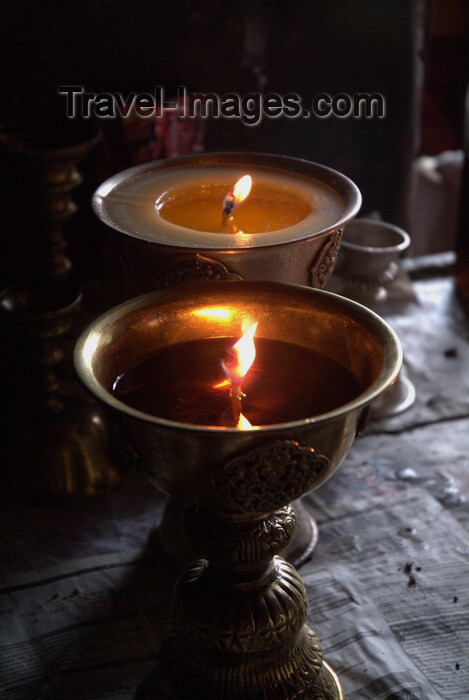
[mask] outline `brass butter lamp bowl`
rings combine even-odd
[[[182,156],[146,163],[115,174],[99,186],[92,199],[94,211],[104,224],[116,230],[123,263],[129,274],[130,286],[135,295],[183,283],[218,280],[263,280],[297,284],[323,288],[334,267],[344,228],[359,211],[362,199],[357,186],[343,174],[324,165],[297,158],[273,154],[223,152]],[[238,175],[249,173],[253,176],[253,192],[259,179],[266,178],[275,183],[275,178],[281,178],[282,186],[295,193],[297,187],[302,197],[310,198],[313,209],[305,218],[276,230],[250,235],[217,234],[170,223],[155,213],[155,196],[198,177],[203,178],[201,188],[206,188],[219,170],[233,185]],[[201,201],[195,208],[194,219],[203,205]],[[235,222],[242,209],[242,205],[235,213]],[[220,195],[220,221],[222,214],[222,195]]]
[[[125,302],[94,321],[78,340],[73,357],[81,380],[95,396],[118,413],[125,434],[138,455],[139,467],[153,483],[170,495],[182,496],[189,504],[185,518],[185,532],[200,555],[182,574],[175,589],[175,624],[172,633],[161,645],[159,661],[138,692],[138,698],[242,700],[342,699],[343,695],[336,675],[323,659],[319,640],[307,623],[307,601],[303,583],[293,566],[277,555],[293,536],[296,514],[289,503],[321,485],[340,464],[357,434],[363,429],[369,404],[397,379],[403,355],[397,336],[381,317],[349,299],[315,289],[275,283],[225,281],[173,287]],[[114,380],[130,366],[167,346],[204,339],[240,337],[242,328],[258,320],[257,337],[317,351],[349,371],[360,388],[353,400],[340,401],[326,413],[281,423],[257,426],[244,430],[231,427],[192,424],[156,417],[125,404],[113,395]],[[337,381],[333,370],[324,380],[332,387]]]

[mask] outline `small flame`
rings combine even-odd
[[[233,209],[243,202],[249,194],[252,186],[252,179],[250,175],[245,175],[238,180],[232,189],[226,195],[223,201],[223,214],[225,217],[229,217]]]
[[[239,386],[241,381],[248,371],[252,364],[255,358],[256,352],[253,338],[258,324],[256,322],[250,327],[231,349],[224,352],[222,359],[222,366],[225,373],[233,385]]]
[[[236,206],[245,200],[249,194],[252,186],[252,179],[250,175],[245,175],[237,181],[233,189],[233,193],[235,200],[234,206]]]
[[[241,413],[239,417],[238,422],[236,427],[241,430],[245,430],[249,429],[253,427],[252,425],[246,417]]]

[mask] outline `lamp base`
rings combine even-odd
[[[161,666],[160,660],[145,679],[137,691],[135,696],[135,700],[213,700],[205,696],[184,694],[174,687],[167,678]],[[322,700],[345,700],[340,683],[337,676],[330,666],[323,660],[322,666],[315,683],[307,690],[293,696],[294,700],[316,700],[319,698]],[[223,700],[229,700],[227,697]]]
[[[180,577],[175,589],[175,622],[172,633],[164,640],[160,648],[157,666],[144,683],[136,698],[154,698],[160,700],[229,700],[339,700],[343,697],[339,682],[330,667],[324,664],[319,638],[306,623],[308,605],[305,588],[296,570],[278,554],[291,540],[295,527],[295,515],[292,506],[285,506],[264,516],[217,513],[203,507],[188,505],[184,520],[187,534],[195,548],[199,548],[203,558],[192,562]]]
[[[120,474],[115,465],[116,459],[112,449],[112,440],[105,417],[100,407],[75,395],[73,400],[55,415],[46,413],[36,416],[12,416],[6,424],[5,435],[19,435],[21,439],[10,441],[2,439],[5,462],[0,478],[0,486],[5,497],[14,502],[47,501],[88,498],[107,492],[119,482]]]
[[[372,403],[369,416],[369,421],[376,421],[392,417],[401,413],[411,407],[415,401],[416,393],[414,386],[402,370],[397,380],[388,390]]]
[[[177,570],[181,571],[191,562],[199,556],[187,538],[184,531],[184,515],[188,504],[183,499],[176,497],[169,497],[162,515],[157,526],[157,541],[161,550]],[[296,568],[300,567],[311,555],[317,543],[318,537],[318,528],[316,523],[305,504],[303,499],[297,499],[292,503],[296,517],[296,526],[293,538],[281,552],[282,557]]]

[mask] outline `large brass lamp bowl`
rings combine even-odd
[[[170,495],[182,496],[189,505],[185,517],[186,532],[202,558],[189,565],[176,586],[176,622],[172,635],[162,644],[159,663],[141,690],[141,698],[291,699],[296,698],[342,698],[341,687],[333,671],[324,663],[318,638],[306,624],[307,606],[304,586],[295,569],[277,554],[293,536],[296,515],[289,503],[322,484],[340,464],[358,432],[363,429],[369,404],[397,379],[402,359],[401,345],[394,332],[379,316],[351,300],[320,290],[275,283],[224,281],[169,288],[131,300],[102,315],[79,337],[74,356],[76,369],[86,387],[120,416],[126,434],[138,454],[140,467],[153,483]],[[257,337],[312,349],[337,362],[353,375],[359,388],[353,399],[339,400],[329,412],[278,424],[256,426],[250,429],[183,423],[146,414],[118,400],[112,393],[113,381],[128,367],[166,346],[199,339],[240,337],[243,327],[258,320]],[[337,389],[337,377],[332,371],[324,383]]]

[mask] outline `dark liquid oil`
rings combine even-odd
[[[179,422],[197,425],[232,426],[234,422],[230,399],[230,388],[220,362],[222,352],[235,344],[238,338],[209,338],[167,346],[129,367],[116,379],[113,389],[114,396],[124,403],[147,414]],[[362,392],[359,383],[351,373],[337,362],[313,350],[279,341],[256,338],[256,359],[241,384],[243,392],[242,413],[254,427],[293,421],[313,417],[332,410],[352,400]]]

